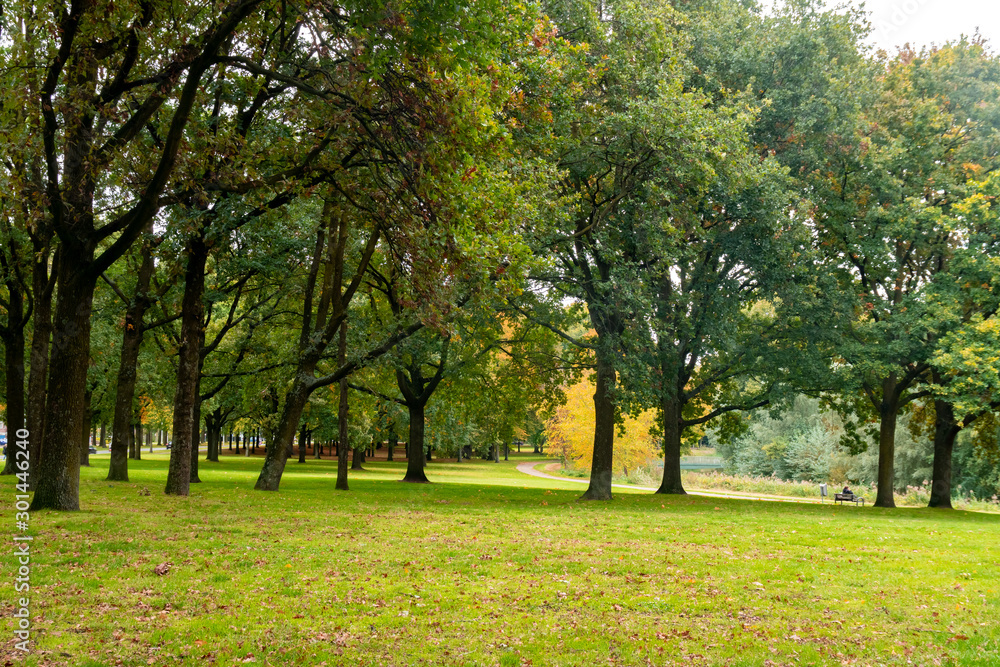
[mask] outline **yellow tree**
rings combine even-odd
[[[559,458],[565,467],[570,461],[575,467],[590,468],[593,451],[593,435],[595,426],[594,389],[593,372],[588,372],[581,380],[566,389],[566,401],[546,423],[547,452],[550,457]],[[648,463],[659,455],[658,441],[651,431],[655,423],[655,411],[648,410],[636,416],[624,416],[619,422],[618,437],[614,451],[612,465],[614,474],[626,474],[640,466]]]

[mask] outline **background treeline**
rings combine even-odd
[[[878,470],[877,452],[867,450],[853,455],[840,445],[844,429],[840,414],[824,410],[818,400],[800,395],[789,408],[776,417],[763,413],[755,416],[745,434],[719,445],[717,452],[724,460],[726,473],[755,477],[769,477],[791,481],[828,482],[834,486],[871,487],[876,483]],[[933,475],[933,440],[929,436],[926,410],[919,409],[901,418],[895,441],[896,493],[916,492],[927,495]],[[1000,490],[1000,468],[996,464],[994,450],[989,444],[977,443],[973,431],[965,431],[957,437],[953,454],[952,477],[956,495],[995,501]]]
[[[428,456],[494,456],[515,438],[540,444],[545,427],[591,386],[594,418],[584,434],[567,425],[548,447],[589,440],[590,499],[610,499],[612,473],[651,449],[663,455],[662,493],[683,493],[679,458],[684,444],[709,431],[751,467],[748,433],[770,428],[784,445],[777,474],[800,475],[810,447],[823,447],[834,468],[841,451],[868,452],[879,506],[893,506],[893,489],[916,478],[898,434],[916,423],[914,442],[930,443],[931,505],[951,505],[954,450],[988,463],[996,450],[998,257],[1000,62],[980,39],[888,55],[864,48],[864,15],[796,0],[765,14],[753,1],[675,2],[660,0],[438,3],[425,0],[320,2],[248,0],[187,6],[155,0],[113,3],[8,2],[0,12],[2,295],[7,432],[30,430],[30,467],[9,457],[6,470],[34,489],[33,508],[76,509],[88,439],[111,438],[110,480],[124,480],[141,441],[172,441],[166,492],[185,496],[198,478],[199,452],[264,451],[257,489],[277,491],[290,455],[336,448],[340,490],[368,448],[406,442],[406,481],[424,482]],[[822,401],[803,422],[839,418],[838,425],[810,435],[778,434],[781,415],[803,412],[797,395]],[[749,415],[767,408],[771,422]]]

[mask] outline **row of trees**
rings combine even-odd
[[[173,443],[166,491],[183,496],[198,478],[198,445],[203,424],[213,459],[227,424],[246,418],[260,425],[267,445],[256,489],[277,491],[296,436],[335,426],[340,444],[387,432],[409,442],[406,481],[424,481],[427,406],[441,424],[429,437],[443,447],[509,442],[517,429],[535,433],[581,376],[594,378],[590,499],[610,499],[616,425],[655,412],[665,463],[660,493],[683,493],[679,462],[683,439],[709,423],[725,438],[746,429],[748,410],[780,407],[797,392],[820,396],[844,415],[849,445],[879,447],[878,505],[892,506],[894,430],[899,414],[919,402],[935,414],[934,505],[949,505],[951,448],[960,429],[994,423],[997,193],[1000,63],[977,39],[889,58],[863,49],[864,17],[794,0],[768,15],[752,2],[554,1],[539,4],[238,0],[208,7],[144,0],[74,3],[5,2],[0,37],[0,75],[10,96],[0,113],[2,126],[3,324],[8,430],[30,429],[33,508],[77,509],[81,450],[97,409],[113,414],[111,479],[127,479],[128,446],[142,395],[170,408]],[[340,446],[337,488],[347,489],[347,446]]]

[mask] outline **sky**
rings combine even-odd
[[[1000,50],[1000,3],[995,0],[866,0],[865,7],[870,12],[873,31],[870,41],[876,46],[891,52],[907,42],[916,47],[957,39],[961,34],[972,35],[977,30],[989,40],[994,51]],[[861,5],[860,0],[850,0],[854,5]]]
[[[963,34],[971,36],[979,29],[980,33],[988,39],[994,51],[1000,51],[1000,0],[827,0],[827,6],[835,6],[847,1],[857,7],[863,3],[872,24],[872,33],[868,41],[874,46],[892,53],[899,47],[907,43],[916,48],[934,43],[938,45],[957,38]],[[780,0],[764,1],[765,6],[774,4]]]
[[[901,46],[907,43],[916,48],[958,39],[961,34],[973,35],[977,30],[988,39],[994,52],[1000,52],[1000,0],[826,0],[827,7],[848,3],[858,7],[863,3],[870,16],[872,33],[868,41],[874,46],[893,53]],[[781,0],[760,0],[765,7],[777,4]]]

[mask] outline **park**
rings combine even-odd
[[[739,667],[811,665],[1000,665],[1000,50],[1000,10],[979,2],[786,0],[234,0],[194,3],[172,0],[0,2],[0,442],[0,514],[9,531],[2,663],[39,666],[224,665],[711,665]]]
[[[613,504],[578,503],[579,485],[518,474],[516,464],[548,462],[528,452],[503,461],[431,462],[432,484],[402,484],[405,464],[374,460],[352,476],[350,493],[332,493],[335,461],[292,464],[280,495],[252,491],[260,459],[230,456],[202,467],[203,482],[188,498],[166,497],[156,491],[166,474],[163,453],[133,463],[130,483],[105,482],[99,469],[86,470],[80,488],[89,508],[73,514],[46,513],[33,518],[36,541],[45,543],[32,574],[39,646],[25,664],[98,666],[151,664],[374,665],[766,665],[995,665],[1000,646],[1000,573],[995,546],[1000,538],[1000,515],[920,509],[885,509],[617,491]]]

